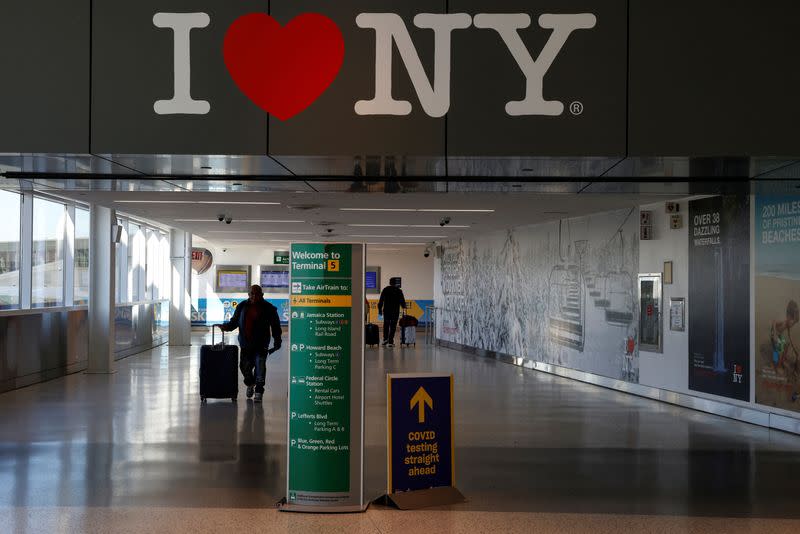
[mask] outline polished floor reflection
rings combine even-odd
[[[273,506],[284,495],[286,411],[286,353],[278,352],[268,363],[268,390],[262,406],[245,400],[242,389],[240,402],[213,401],[202,405],[198,395],[199,346],[204,338],[197,336],[193,348],[163,347],[117,362],[118,373],[106,376],[79,374],[0,395],[0,532],[215,532],[238,529],[272,532],[484,532],[658,531],[800,532],[800,437],[795,436],[547,375],[451,350],[426,347],[367,351],[366,464],[368,497],[378,497],[385,487],[385,372],[444,371],[455,374],[457,485],[470,501],[462,505],[419,512],[400,512],[373,505],[368,513],[341,516],[281,514]]]

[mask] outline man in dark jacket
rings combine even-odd
[[[240,368],[244,378],[247,398],[252,398],[255,392],[254,402],[261,402],[263,397],[265,381],[267,355],[281,348],[281,336],[282,332],[276,307],[264,300],[262,288],[258,285],[252,285],[249,294],[249,299],[238,304],[234,314],[229,322],[220,325],[221,329],[225,331],[239,330],[238,338],[241,349]],[[272,350],[269,350],[270,336],[274,340]]]
[[[398,286],[396,280],[392,280],[392,283],[384,288],[381,293],[378,305],[378,313],[384,315],[383,346],[394,347],[394,338],[400,314],[401,308],[405,308],[406,304],[402,290]]]

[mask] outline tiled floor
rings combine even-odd
[[[197,394],[199,336],[193,348],[162,347],[117,363],[118,373],[108,376],[80,374],[0,395],[0,533],[145,532],[426,532],[800,532],[800,437],[647,400],[445,349],[420,348],[367,351],[366,412],[366,485],[370,499],[381,494],[385,485],[385,372],[446,370],[455,374],[457,483],[469,501],[458,506],[406,513],[373,505],[366,514],[310,515],[279,513],[273,504],[285,495],[286,355],[278,352],[268,363],[268,391],[263,407],[244,400],[243,390],[238,404],[220,401],[202,405]]]

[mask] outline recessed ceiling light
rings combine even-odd
[[[280,205],[280,202],[267,202],[245,201],[199,201],[177,200],[115,200],[114,203],[133,203],[156,204],[219,204],[242,205]]]
[[[441,225],[436,224],[424,225],[391,224],[349,224],[346,226],[353,227],[372,227],[381,228],[379,227],[388,228],[441,228]],[[441,230],[446,230],[452,228],[470,228],[470,225],[448,225]]]
[[[306,223],[302,220],[267,220],[251,219],[245,220],[235,219],[234,222],[237,223],[296,223]],[[218,222],[218,219],[214,218],[215,219],[174,219],[174,221],[179,222]]]
[[[496,210],[490,209],[461,209],[439,208],[411,209],[413,208],[338,208],[342,211],[356,211],[379,212],[436,212],[459,213],[492,213]]]
[[[463,213],[493,213],[496,211],[493,209],[420,209],[416,211],[423,212],[428,212]]]
[[[340,208],[340,211],[361,211],[380,212],[384,211],[389,212],[414,212],[419,210],[414,209],[402,208]]]
[[[345,237],[366,238],[397,238],[401,239],[405,238],[412,239],[445,239],[449,236],[439,235],[432,236],[416,235],[361,235],[345,234]]]
[[[228,234],[247,234],[270,235],[277,235],[281,234],[288,235],[313,235],[313,232],[304,232],[282,231],[255,231],[215,230],[211,230],[207,233]]]

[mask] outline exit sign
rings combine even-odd
[[[283,264],[287,265],[290,263],[289,258],[289,251],[274,251],[274,264],[279,265]]]

